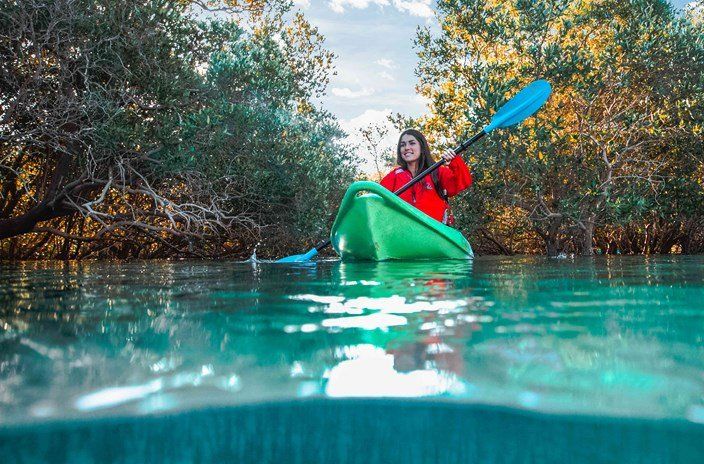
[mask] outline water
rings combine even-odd
[[[404,401],[373,403],[396,407],[444,405],[472,409],[464,417],[490,410],[550,417],[541,427],[558,433],[566,419],[604,424],[661,424],[694,432],[700,444],[704,411],[704,257],[619,257],[586,259],[480,258],[473,262],[393,263],[343,263],[332,261],[306,265],[282,265],[262,263],[29,263],[0,265],[0,429],[21,435],[35,425],[62,424],[64,432],[89,420],[102,420],[105,427],[117,418],[151,421],[166,414],[190,414],[192,424],[194,411],[226,411],[253,405],[330,404],[326,399],[345,399],[356,415],[370,403],[349,398],[400,398]],[[195,459],[193,453],[166,461],[183,462]],[[607,440],[614,431],[600,428]]]

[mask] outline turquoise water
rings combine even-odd
[[[457,262],[416,263],[356,263],[322,262],[309,266],[240,263],[22,264],[0,267],[0,420],[7,422],[113,412],[146,413],[201,404],[232,403],[311,396],[438,397],[555,412],[684,419],[704,423],[704,258],[628,258],[556,260],[538,258],[478,259],[473,263]]]
[[[540,415],[610,421],[650,421],[694,427],[700,437],[704,414],[704,257],[625,257],[564,260],[532,258],[479,258],[472,262],[392,263],[343,263],[332,261],[296,266],[265,263],[29,263],[0,265],[0,426],[5,431],[32,424],[77,423],[87,419],[148,418],[206,409],[219,410],[246,405],[348,398],[401,398],[408,404],[448,404]]]

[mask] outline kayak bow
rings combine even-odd
[[[334,248],[343,260],[370,260],[377,261],[397,259],[402,260],[433,259],[471,259],[473,254],[470,244],[460,232],[434,219],[406,202],[379,184],[368,181],[360,181],[352,184],[346,192],[331,230],[331,241]]]

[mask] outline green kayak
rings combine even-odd
[[[371,260],[378,261],[395,259],[402,260],[433,259],[471,259],[473,254],[470,244],[459,231],[441,223],[422,212],[377,183],[366,181],[352,183],[343,199],[331,231],[331,241],[334,248],[343,260]]]

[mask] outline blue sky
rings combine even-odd
[[[412,44],[417,26],[436,24],[430,5],[430,0],[421,0],[415,3],[418,7],[412,12],[402,11],[391,5],[390,0],[310,0],[310,5],[304,13],[326,38],[326,47],[337,54],[336,65],[337,75],[332,79],[324,105],[339,117],[348,120],[371,108],[375,109],[392,108],[396,111],[411,114],[419,114],[424,103],[416,98],[414,88],[416,80],[413,74],[417,61]],[[388,4],[383,6],[373,1]]]
[[[419,116],[425,111],[425,103],[415,92],[416,79],[414,75],[417,59],[412,43],[418,26],[438,27],[433,12],[435,0],[294,0],[298,8],[302,9],[308,19],[326,38],[326,47],[337,55],[335,66],[337,73],[331,80],[327,94],[320,102],[323,107],[337,116],[343,128],[351,134],[350,141],[354,142],[356,130],[371,123],[383,123],[386,115],[392,112],[412,116]],[[682,9],[690,0],[672,0],[673,5]],[[393,144],[397,134],[389,134],[386,142]]]

